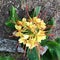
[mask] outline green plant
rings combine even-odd
[[[9,15],[7,22],[6,20],[5,25],[11,27],[9,28],[14,29],[14,27],[16,20],[20,20],[20,19],[17,14],[16,11],[16,9],[13,5],[10,9],[10,17]]]
[[[44,46],[48,46],[48,49],[46,53],[42,56],[42,60],[49,60],[49,58],[52,60],[60,60],[60,44],[55,41],[51,41],[47,39],[47,40],[41,42],[41,45]]]
[[[41,58],[40,58],[40,52],[39,52],[39,48],[40,46],[38,46],[38,48],[34,46],[34,48],[33,49],[29,49],[31,47],[27,48],[27,56],[29,60],[60,60],[60,44],[59,43],[60,43],[60,41],[57,40],[60,40],[60,38],[59,39],[57,38],[56,41],[51,41],[48,39],[48,35],[47,38],[45,40],[42,40],[42,42],[41,43],[39,43],[41,46],[48,46],[48,49],[47,52],[43,56],[41,56]],[[23,26],[22,29],[27,27],[26,23],[25,25],[22,25],[22,22],[21,21],[18,21],[18,25],[15,25],[16,24],[17,20],[20,20],[20,18],[18,16],[16,12],[16,9],[12,6],[11,10],[10,10],[10,17],[8,18],[8,21],[5,24],[11,28],[12,28],[12,29],[16,27],[16,29],[17,31],[15,31],[15,34],[18,36],[22,36],[22,34],[20,33],[21,30],[20,29],[21,29],[21,26]],[[37,17],[37,19],[41,9],[41,6],[38,6],[36,8],[32,10],[31,14],[30,13],[29,20],[33,20],[33,17]],[[48,27],[48,29],[45,30],[49,33],[50,30],[54,23],[54,17],[51,18],[50,21],[45,22],[46,23],[46,25]],[[34,33],[29,30],[29,29],[25,30],[22,32],[23,34],[28,34],[29,35]],[[24,44],[26,44],[26,41],[23,40],[22,42],[24,42]],[[26,19],[23,20],[23,22],[26,22]],[[18,34],[16,34],[16,32],[18,31]],[[36,30],[36,31],[39,31],[39,29]],[[50,26],[49,28],[48,26]],[[20,23],[20,26],[19,26]],[[12,22],[14,22],[12,23]],[[14,27],[14,26],[16,26]],[[31,27],[29,26],[29,27]],[[34,36],[36,36],[34,35]],[[21,37],[20,38],[21,39]],[[28,39],[29,40],[29,38]],[[28,12],[27,13],[28,13]],[[28,24],[29,25],[29,24]],[[31,25],[32,26],[32,25]],[[33,35],[32,35],[33,36]],[[21,40],[20,40],[21,41]],[[33,41],[32,42],[33,42]],[[33,45],[34,45],[34,44]]]
[[[9,56],[0,56],[0,60],[15,60],[13,57]]]

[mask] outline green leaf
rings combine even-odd
[[[56,38],[55,41],[58,43],[60,43],[60,38]]]
[[[31,49],[33,50],[28,49],[27,52],[27,56],[29,60],[40,60],[38,54],[38,50],[37,52],[36,48]],[[40,53],[39,52],[39,54],[40,54]]]
[[[13,57],[9,56],[0,56],[0,60],[15,60]]]
[[[10,19],[14,21],[16,21],[18,18],[19,20],[19,18],[16,12],[16,9],[13,5],[10,10]]]
[[[60,60],[60,44],[56,43],[58,42],[52,41],[44,40],[46,41],[42,41],[41,44],[41,45],[46,46],[48,46],[48,48],[50,55],[49,54],[47,57],[45,52],[45,57],[42,56],[42,59],[46,57],[47,59],[48,57],[49,56],[49,58],[51,54],[51,60]],[[47,60],[49,60],[48,58]]]
[[[15,25],[16,20],[19,20],[19,18],[16,12],[16,9],[13,5],[10,9],[10,17],[9,15],[8,19],[5,24],[6,25],[9,27],[14,28],[14,23]]]
[[[10,56],[5,56],[5,59],[3,60],[14,60],[14,58]]]
[[[31,18],[33,18],[34,10],[33,8],[30,12],[29,10],[29,14]]]
[[[48,21],[49,26],[50,25],[53,25],[54,23],[54,18],[53,16],[50,21]]]
[[[40,14],[41,6],[37,6],[34,10],[33,17],[38,16],[39,12]]]
[[[11,21],[6,21],[5,24],[6,25],[12,29],[14,29],[15,28],[13,23],[9,22]]]
[[[54,24],[54,17],[53,17],[47,22],[46,26],[47,24],[47,30],[50,30],[51,28]]]
[[[53,60],[52,57],[51,53],[50,53],[48,49],[47,51],[42,57],[41,55],[41,60]]]
[[[0,60],[4,60],[4,57],[0,56]]]

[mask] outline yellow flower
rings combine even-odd
[[[31,49],[35,47],[36,45],[35,46],[36,40],[27,40],[26,47],[30,47],[28,48]]]
[[[28,41],[27,39],[26,47],[29,47],[27,48],[32,49],[38,45],[36,39],[36,37],[30,37]]]
[[[40,42],[45,39],[46,39],[46,36],[37,36],[37,41]]]
[[[40,27],[43,29],[47,28],[46,27],[46,25],[43,20],[41,20]]]
[[[40,23],[41,21],[41,19],[36,17],[33,17],[32,21],[33,19],[33,23]]]
[[[36,25],[31,22],[27,22],[27,26],[29,30],[30,29],[33,33],[34,32],[36,31]]]
[[[23,36],[23,35],[20,31],[16,32],[18,31],[14,31],[13,34],[14,36],[19,37]]]
[[[28,39],[29,37],[29,35],[23,35],[24,40],[25,39]]]
[[[26,18],[24,18],[23,17],[22,22],[26,22]]]
[[[38,43],[40,43],[41,42],[41,40],[43,40],[46,39],[46,35],[44,30],[46,28],[46,24],[44,23],[44,21],[37,17],[33,17],[33,18],[29,19],[29,21],[26,20],[26,18],[23,18],[22,21],[17,21],[17,24],[15,25],[15,27],[17,31],[14,33],[15,36],[20,37],[18,41],[19,41],[19,43],[22,43],[26,45],[26,47],[28,47],[29,49],[33,49],[34,47],[38,46]],[[34,32],[32,34],[28,34],[29,32],[26,32],[26,34],[22,32],[25,32],[26,30],[30,30],[31,32]],[[31,20],[31,21],[30,21]],[[28,34],[28,35],[27,35]]]
[[[21,26],[20,26],[16,24],[15,27],[19,32],[21,30]]]
[[[22,26],[23,25],[22,21],[19,21],[19,20],[15,23],[18,25]]]
[[[22,22],[23,26],[26,26],[26,22],[27,22],[25,17],[24,19],[23,17]]]
[[[45,31],[41,31],[41,30],[36,34],[37,40],[37,42],[42,42],[40,41],[46,39]]]
[[[33,24],[34,22],[39,29],[43,29],[43,31],[46,27],[46,25],[43,20],[39,19],[41,18],[34,17],[33,20]]]
[[[31,22],[26,22],[26,25],[29,26],[33,25],[33,23]]]
[[[19,39],[19,43],[21,43],[26,44],[27,42],[28,37],[29,39],[29,35],[24,35]]]
[[[26,44],[27,42],[28,41],[23,38],[21,38],[18,40],[20,44],[21,43]]]

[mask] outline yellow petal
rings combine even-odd
[[[29,35],[23,35],[24,39],[28,39],[29,37]]]
[[[16,32],[15,35],[15,36],[20,37],[24,35],[20,32]]]
[[[34,17],[33,20],[34,23],[40,23],[41,21],[41,19],[40,18]]]
[[[18,31],[14,31],[13,34],[14,36],[19,37],[23,35],[20,31],[16,32]]]
[[[45,29],[46,27],[46,25],[42,19],[41,21],[41,28]]]
[[[18,20],[17,22],[17,26],[18,25],[22,26],[23,25],[21,21]]]
[[[21,30],[21,26],[15,25],[15,27],[17,30]]]
[[[37,42],[41,42],[42,40],[46,39],[46,36],[38,36],[37,38]]]
[[[26,22],[26,18],[23,18],[22,21],[25,22]]]
[[[35,42],[37,41],[33,40],[27,40],[26,47],[30,47],[28,48],[31,49],[35,47]]]
[[[40,31],[36,34],[39,35],[45,35],[45,31],[41,30],[38,30]]]
[[[26,44],[27,40],[25,40],[22,38],[21,38],[18,40],[19,42],[20,43]]]
[[[17,41],[19,41],[19,43],[23,43],[25,41],[21,38]]]
[[[42,42],[40,41],[46,39],[45,31],[41,31],[41,30],[36,34],[37,38],[37,41],[40,42]]]

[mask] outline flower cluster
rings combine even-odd
[[[45,31],[46,25],[44,22],[44,21],[37,17],[32,17],[34,18],[28,18],[30,19],[23,18],[22,21],[18,20],[17,21],[15,25],[16,30],[13,34],[17,37],[19,37],[19,41],[18,39],[19,43],[22,43],[26,45],[27,48],[28,46],[30,50],[31,49],[37,46],[39,42],[40,44],[41,40],[42,40],[46,39],[46,35],[44,29]]]

